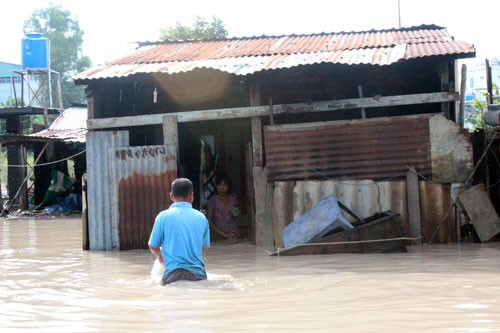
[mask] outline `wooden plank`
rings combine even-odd
[[[262,125],[260,117],[253,117],[251,122],[252,128],[252,154],[253,166],[262,167],[263,165],[263,142]],[[250,103],[252,107],[259,106],[261,101],[260,92],[260,87],[258,81],[252,80],[250,84]]]
[[[255,217],[255,241],[256,245],[270,248],[274,248],[274,242],[272,229],[271,214],[269,209],[272,204],[272,191],[268,190],[270,186],[267,183],[267,171],[265,168],[253,167],[252,171],[254,180],[254,188],[255,208],[256,212]]]
[[[176,150],[176,154],[177,158],[179,158],[178,141],[178,124],[177,117],[175,116],[164,116],[163,119],[163,130],[164,144],[167,145],[174,145]]]
[[[359,119],[345,120],[325,121],[305,123],[296,123],[279,125],[269,126],[265,126],[265,131],[272,132],[306,131],[319,130],[335,126],[339,129],[346,128],[347,125],[353,125],[358,126],[362,125],[377,124],[390,121],[394,123],[402,121],[409,121],[413,120],[420,121],[423,119],[428,119],[437,114],[420,114],[418,115],[394,116],[393,117],[375,118]],[[428,125],[418,125],[419,130],[422,128],[429,126]],[[387,132],[385,126],[382,132]]]
[[[462,64],[461,73],[460,97],[459,108],[459,114],[457,118],[458,118],[456,122],[458,123],[460,127],[464,127],[465,117],[465,113],[464,109],[465,105],[466,83],[467,73],[467,68],[466,64]]]
[[[263,161],[263,139],[261,119],[256,116],[251,119],[252,140],[249,153],[251,165],[249,165],[252,182],[251,198],[253,208],[252,215],[252,234],[254,243],[269,246],[270,240],[265,236],[266,231],[270,233],[265,222],[266,210],[265,200],[267,177],[267,172],[262,169]],[[260,88],[259,80],[252,78],[249,84],[249,100],[251,107],[259,107],[261,103]]]
[[[456,237],[455,242],[460,243],[461,241],[461,228],[467,219],[465,215],[461,205],[456,205],[455,210],[455,231]],[[456,203],[460,203],[458,199],[458,196],[461,192],[463,188],[464,184],[460,183],[452,183],[450,193],[451,200]]]
[[[419,94],[392,96],[378,96],[367,98],[346,99],[342,100],[314,102],[315,103],[302,103],[275,105],[273,107],[273,114],[292,113],[302,113],[351,109],[381,107],[405,105],[437,103],[445,103],[459,100],[458,93],[454,92],[436,92],[438,93]],[[91,119],[87,120],[87,126],[89,130],[152,125],[158,124],[162,124],[164,116],[176,116],[179,122],[185,122],[256,117],[265,116],[269,116],[269,106],[257,106],[208,110],[188,111],[172,113],[154,114],[146,115]]]
[[[444,93],[445,92],[452,90],[450,86],[450,75],[448,66],[448,62],[443,62],[439,64],[439,71],[441,82],[441,89]],[[450,107],[449,103],[443,102],[441,104],[441,111],[447,119],[451,119],[450,108]]]
[[[363,98],[363,89],[361,85],[358,85],[358,93],[360,98]],[[366,111],[364,107],[362,107],[361,110],[361,117],[362,119],[366,119]]]
[[[489,240],[500,233],[500,219],[487,194],[483,183],[481,183],[470,188],[459,194],[459,199],[466,211],[479,237],[482,242]]]
[[[261,119],[259,117],[255,117],[251,119],[252,131],[252,152],[253,166],[262,167],[263,165],[263,139]]]
[[[283,248],[284,246],[282,238],[280,232],[286,225],[293,221],[293,189],[296,182],[276,182],[273,193],[272,221],[273,225],[273,232],[275,244],[276,248]]]
[[[253,243],[255,243],[255,216],[256,208],[255,210],[254,191],[254,181],[252,169],[253,168],[252,151],[252,147],[251,143],[247,143],[245,154],[246,168],[246,172],[247,176],[246,179],[247,197],[249,198],[248,203],[248,211],[250,218],[250,227],[247,236],[249,240]]]
[[[178,122],[176,116],[163,116],[163,129],[164,145],[173,145],[175,148],[175,154],[177,162],[177,170],[181,169],[180,168],[180,159],[178,139]]]
[[[95,98],[92,94],[92,96],[87,98],[87,119],[93,119],[94,117],[95,112],[94,111]]]
[[[487,96],[486,96],[488,104],[493,104],[493,91],[492,74],[491,67],[487,58],[485,61],[486,74],[487,88]]]
[[[414,168],[412,166],[406,176],[407,192],[408,214],[409,223],[410,227],[410,238],[417,238],[422,236],[421,225],[420,206],[419,187],[419,183],[418,176]],[[417,245],[422,244],[420,239],[415,241]]]

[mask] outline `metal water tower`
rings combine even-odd
[[[50,42],[47,38],[43,38],[41,33],[26,33],[21,42],[22,53],[21,70],[12,72],[12,82],[14,82],[14,77],[20,77],[21,85],[20,91],[16,91],[16,87],[13,87],[13,96],[11,96],[16,103],[16,107],[39,107],[45,110],[54,108],[59,109],[63,109],[60,84],[60,74],[50,68]],[[19,100],[23,103],[17,106]]]

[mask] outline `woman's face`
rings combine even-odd
[[[218,184],[216,184],[217,190],[217,191],[220,195],[221,193],[223,194],[228,193],[229,188],[227,184],[223,181],[222,181]]]

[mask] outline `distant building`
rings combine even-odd
[[[0,103],[5,103],[11,95],[13,88],[11,80],[14,79],[17,91],[20,91],[21,87],[21,79],[18,74],[12,79],[12,72],[21,70],[21,65],[14,64],[5,62],[0,62]]]
[[[468,66],[467,71],[466,97],[466,101],[469,102],[476,99],[483,101],[485,100],[484,94],[487,88],[486,67],[486,63],[484,59]],[[492,82],[499,86],[500,86],[500,58],[488,59],[491,70]]]

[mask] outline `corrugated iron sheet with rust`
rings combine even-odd
[[[85,139],[87,131],[87,109],[84,107],[73,107],[67,109],[55,119],[53,123],[46,129],[30,135],[30,137],[34,137],[55,139],[72,142],[85,142]]]
[[[86,155],[87,161],[88,190],[87,195],[88,199],[87,206],[89,207],[88,214],[89,250],[98,251],[118,249],[119,245],[118,226],[118,221],[112,218],[112,208],[110,198],[110,191],[111,177],[109,171],[111,167],[109,162],[108,153],[109,148],[129,146],[129,131],[91,131],[87,133],[87,151]]]
[[[303,125],[302,129],[297,125],[266,126],[264,130],[266,162],[269,180],[293,180],[345,178],[354,179],[387,179],[395,177],[403,177],[408,170],[408,166],[414,166],[419,173],[430,177],[432,169],[431,160],[428,117],[410,116],[408,117],[395,117],[370,120],[360,120],[350,121],[348,126],[344,123],[328,122],[315,126],[311,124]]]
[[[171,184],[177,174],[177,167],[176,148],[171,145],[121,147],[108,150],[108,157],[110,161],[110,168],[111,188],[110,192],[112,212],[112,219],[118,222],[119,246],[120,250],[141,249],[146,249],[150,234],[157,214],[161,211],[168,208],[171,203],[169,196]]]
[[[388,65],[398,61],[430,56],[454,55],[458,58],[476,54],[472,44],[454,40],[444,28],[433,26],[419,26],[405,29],[375,30],[365,32],[327,33],[304,35],[245,37],[220,40],[164,42],[160,43],[142,43],[136,51],[131,54],[78,74],[74,80],[88,80],[130,76],[139,73],[158,73],[173,74],[205,68],[218,70],[237,75],[246,75],[261,71],[287,68],[318,63]]]

